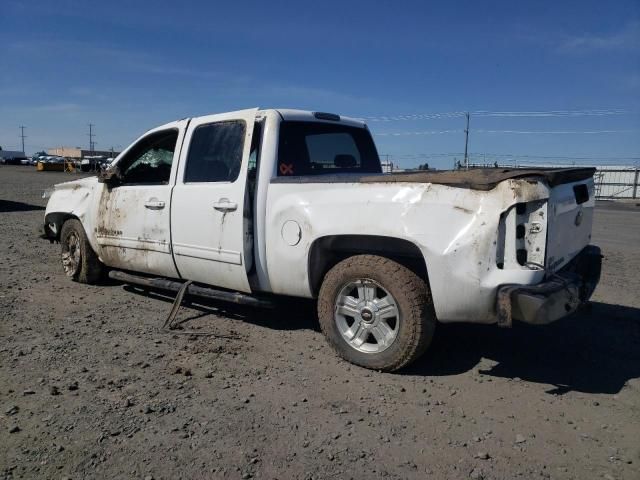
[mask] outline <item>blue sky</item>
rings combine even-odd
[[[492,160],[514,154],[533,161],[537,157],[568,157],[568,161],[582,163],[582,158],[605,159],[609,163],[638,163],[640,158],[640,5],[639,1],[488,2],[329,1],[315,2],[105,1],[33,1],[1,0],[0,7],[0,143],[6,150],[19,147],[19,125],[27,126],[26,153],[58,145],[88,145],[88,122],[96,124],[96,149],[123,148],[145,130],[177,118],[251,107],[289,107],[333,112],[368,118],[380,153],[389,154],[405,168],[427,160],[433,166],[448,168],[464,148],[464,118],[447,112],[583,112],[545,116],[489,116],[472,113],[469,149],[474,158]]]

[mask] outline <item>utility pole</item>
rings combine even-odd
[[[89,123],[89,148],[92,153],[94,150],[94,143],[93,139],[95,136],[95,134],[93,134],[93,130],[92,130],[95,125],[91,123]]]
[[[18,127],[21,129],[21,133],[20,135],[22,143],[22,152],[25,153],[25,140],[26,136],[24,134],[24,129],[27,127],[23,126]]]
[[[466,119],[465,139],[465,143],[464,158],[465,169],[469,169],[468,158],[468,147],[469,125],[469,120],[470,116],[468,111],[465,115]]]

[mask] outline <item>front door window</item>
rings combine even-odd
[[[168,184],[170,177],[173,158],[178,136],[178,129],[172,129],[151,134],[143,139],[131,149],[119,163],[120,174],[122,184]]]

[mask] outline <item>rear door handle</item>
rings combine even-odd
[[[152,199],[148,199],[144,204],[145,208],[151,209],[153,210],[157,210],[165,208],[165,202]]]
[[[226,198],[222,198],[218,201],[213,203],[213,208],[216,210],[223,212],[235,211],[238,207],[237,203],[229,201],[230,200]]]

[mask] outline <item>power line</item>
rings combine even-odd
[[[613,157],[603,156],[583,157],[585,156],[547,155],[539,155],[519,154],[515,153],[511,154],[502,154],[486,152],[469,152],[469,157],[479,156],[504,157],[509,158],[513,157],[539,159],[557,159],[580,160],[593,160],[597,161],[602,160],[640,160],[640,157],[628,156],[619,156]],[[396,154],[390,153],[384,154],[397,158],[404,158],[408,159],[413,158],[436,157],[442,157],[463,156],[464,152],[454,152],[450,153],[427,153],[405,154]]]
[[[607,160],[617,161],[626,160],[640,160],[640,156],[594,156],[590,157],[582,156],[552,155],[535,155],[529,154],[507,153],[477,152],[469,153],[470,157],[477,156],[506,157],[528,158],[537,159],[556,159],[579,160],[596,160],[594,161]],[[390,153],[384,154],[396,158],[408,158],[441,157],[463,156],[464,152],[437,152],[435,153],[424,153],[402,154],[396,154]]]
[[[490,134],[607,134],[630,133],[640,133],[640,130],[587,130],[579,131],[573,130],[545,131],[523,130],[496,130],[478,129],[473,131],[475,133]],[[465,130],[448,129],[450,130],[411,131],[389,132],[374,133],[373,136],[402,136],[425,135],[429,135],[455,133],[465,132]]]
[[[463,117],[466,112],[442,112],[440,113],[409,114],[407,114],[388,116],[384,115],[380,116],[375,116],[357,117],[358,120],[378,122],[386,122],[400,120],[414,120],[431,119],[452,118]]]
[[[597,130],[575,131],[539,131],[517,130],[493,130],[480,129],[473,131],[479,133],[492,133],[515,134],[600,134],[623,133],[635,133],[640,132],[639,130]]]
[[[477,111],[472,113],[476,116],[503,117],[563,117],[586,116],[598,116],[623,115],[631,112],[620,109],[607,109],[605,110],[566,110],[544,111]]]
[[[404,154],[384,154],[389,155],[398,158],[413,158],[436,157],[460,156],[464,154],[457,151],[457,153],[426,153]]]
[[[593,157],[560,155],[556,156],[523,154],[503,154],[484,152],[477,152],[478,155],[485,155],[495,157],[517,157],[521,158],[544,159],[556,159],[579,160],[597,160],[595,161],[604,160],[640,160],[640,157],[628,156],[597,156]]]
[[[600,160],[593,159],[590,161],[581,161],[557,159],[555,160],[542,160],[522,159],[515,157],[508,159],[502,159],[496,158],[485,157],[472,160],[471,165],[486,165],[498,163],[501,166],[513,164],[528,165],[541,165],[556,166],[561,165],[584,166],[591,166],[596,167],[601,166],[605,166],[609,167],[614,166],[628,167],[633,169],[640,165],[640,161],[627,161],[627,162]]]
[[[394,132],[389,132],[373,133],[374,136],[399,136],[422,135],[432,135],[452,133],[460,133],[464,131],[459,129],[450,129],[446,130],[441,130],[419,131],[412,132],[408,131]]]
[[[632,111],[620,109],[584,109],[582,110],[559,110],[537,111],[499,111],[479,110],[467,112],[462,111],[442,112],[407,114],[366,116],[358,117],[359,120],[374,122],[409,121],[465,117],[468,112],[471,116],[490,117],[567,117],[590,116],[605,116],[635,114],[640,113]]]
[[[475,152],[473,153],[469,152],[468,157],[471,163],[477,162],[486,163],[509,161],[517,161],[521,163],[533,163],[550,164],[573,163],[610,165],[614,164],[636,164],[640,163],[640,156],[594,156],[590,157],[586,156],[556,155],[541,155],[509,153]],[[417,162],[432,159],[440,159],[463,158],[464,152],[435,152],[429,153],[397,154],[389,153],[385,155],[396,162]]]

